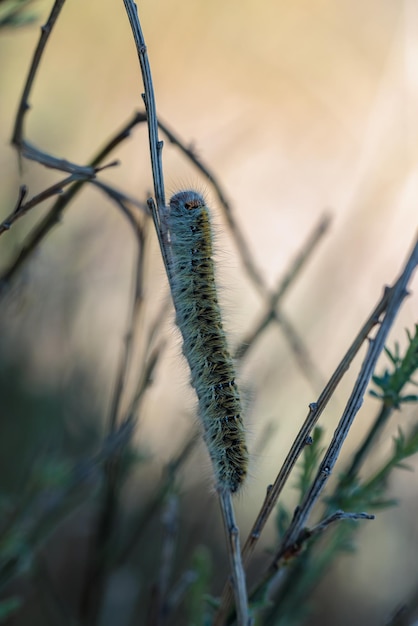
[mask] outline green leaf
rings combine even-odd
[[[299,468],[299,475],[297,480],[296,487],[300,492],[301,499],[309,487],[313,479],[320,461],[321,456],[324,450],[323,446],[322,446],[323,430],[319,425],[314,430],[312,436],[312,442],[310,445],[306,445],[304,449]]]
[[[403,396],[399,396],[399,398],[400,402],[405,403],[414,402],[418,402],[418,395],[407,395]]]

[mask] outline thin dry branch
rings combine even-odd
[[[187,147],[178,136],[159,120],[159,126],[170,142],[178,147],[204,176],[211,185],[223,210],[225,216],[229,227],[238,249],[245,268],[252,282],[259,292],[264,296],[265,292],[264,281],[261,273],[257,268],[242,232],[232,210],[231,205],[217,178],[207,165],[203,164],[202,160],[198,158],[194,151],[191,147]]]
[[[146,219],[141,225],[127,207],[126,200],[130,201],[124,194],[99,181],[95,181],[96,185],[106,193],[113,201],[117,203],[122,212],[129,220],[136,239],[138,251],[134,274],[132,303],[129,310],[129,318],[127,324],[127,328],[124,339],[124,347],[121,354],[116,377],[115,388],[109,414],[108,428],[111,433],[116,427],[121,398],[125,385],[133,347],[136,337],[136,330],[141,326],[139,318],[142,310],[143,300],[143,287],[144,277],[143,273],[145,258],[145,246],[148,222]],[[148,386],[151,374],[156,364],[160,351],[159,349],[151,359],[151,368],[149,372],[149,362],[141,369],[141,379],[143,383],[139,390],[141,396],[144,391],[144,386]],[[145,204],[140,206],[145,210]]]
[[[0,275],[0,295],[10,282],[20,268],[28,259],[46,237],[55,225],[60,222],[63,212],[71,201],[89,179],[79,180],[70,186],[68,190],[59,196],[47,214],[38,225],[34,227],[27,237],[22,247],[10,264],[3,271]],[[130,136],[131,129],[138,124],[146,121],[146,116],[142,113],[135,113],[133,117],[126,123],[124,127],[113,136],[110,139],[91,161],[89,167],[95,173],[100,164],[117,145]]]
[[[208,181],[214,190],[229,227],[232,237],[249,278],[260,295],[269,300],[275,296],[271,295],[264,283],[263,277],[258,269],[232,210],[232,207],[218,179],[208,166],[204,164],[191,147],[186,145],[167,125],[159,121],[158,125],[169,141],[178,147]],[[283,312],[276,307],[270,309],[271,319],[280,326],[302,372],[310,383],[316,388],[320,382],[315,366],[304,343],[291,322]],[[286,289],[297,275],[297,270],[294,277],[288,276],[289,280]],[[161,236],[164,240],[164,232]]]
[[[308,414],[291,448],[275,481],[268,489],[264,503],[247,539],[244,548],[244,553],[246,561],[253,550],[270,515],[291,472],[304,448],[310,440],[310,435],[344,375],[349,368],[353,360],[374,326],[379,323],[380,316],[386,309],[389,299],[390,290],[386,289],[381,299],[368,318],[339,364],[316,402],[310,404]]]
[[[228,552],[230,560],[230,565],[232,577],[232,583],[234,591],[237,615],[237,622],[238,626],[251,626],[251,620],[249,612],[247,593],[244,569],[241,554],[241,550],[239,538],[239,530],[236,524],[231,494],[228,490],[219,490],[219,499],[225,527],[229,544],[229,548]]]
[[[310,404],[308,414],[295,440],[290,449],[274,483],[267,488],[265,499],[243,547],[243,561],[247,564],[255,548],[263,530],[293,469],[303,450],[310,439],[310,435],[342,378],[350,366],[353,360],[374,326],[379,323],[380,317],[386,312],[394,287],[385,289],[381,298],[362,327],[325,387],[317,401]],[[220,626],[224,624],[231,604],[231,592],[227,584],[223,591],[220,606],[213,626]]]
[[[291,524],[284,538],[281,546],[270,568],[276,570],[282,557],[294,542],[304,526],[326,483],[335,465],[342,447],[354,420],[362,405],[365,392],[375,369],[377,361],[384,347],[387,337],[403,301],[407,295],[407,286],[418,263],[418,241],[416,241],[412,251],[400,276],[391,289],[383,319],[374,339],[370,339],[368,349],[355,385],[329,447],[324,456],[312,485],[309,491],[296,511]]]
[[[351,520],[355,521],[360,520],[374,520],[376,516],[364,512],[358,513],[352,513],[339,510],[328,516],[319,523],[313,527],[302,531],[303,535],[298,542],[304,541],[322,533],[331,525],[339,521],[346,520]]]
[[[163,144],[159,139],[158,134],[158,125],[154,93],[150,67],[145,43],[135,4],[129,0],[123,0],[131,27],[139,59],[144,86],[144,93],[143,95],[147,116],[152,172],[154,185],[155,197],[158,211],[165,206],[165,196],[163,172],[161,159]]]
[[[28,159],[33,160],[49,168],[55,169],[77,175],[81,178],[90,178],[95,176],[94,166],[90,164],[86,166],[80,165],[61,158],[56,157],[38,148],[25,139],[24,134],[24,125],[25,117],[30,109],[29,98],[47,43],[66,0],[55,0],[49,16],[46,23],[41,28],[41,32],[39,40],[35,50],[21,96],[16,117],[11,143],[17,148],[19,154],[19,158],[24,157]]]
[[[101,167],[92,168],[94,173],[90,176],[82,174],[73,174],[43,190],[43,191],[33,197],[25,203],[23,202],[27,194],[27,187],[24,185],[20,186],[17,203],[14,209],[9,215],[0,225],[0,235],[9,230],[13,225],[17,221],[25,215],[32,209],[46,200],[52,197],[57,196],[63,193],[64,188],[78,181],[93,182],[95,177],[98,172],[118,164],[116,161]],[[102,187],[107,190],[113,189],[113,197],[118,195],[124,202],[128,201],[137,206],[143,210],[147,211],[146,207],[134,199],[128,198],[125,194],[107,186],[102,183]]]
[[[169,282],[172,280],[171,264],[167,256],[169,248],[164,240],[165,234],[165,227],[162,223],[165,207],[165,200],[163,176],[161,156],[162,152],[162,143],[158,138],[158,125],[153,86],[146,48],[135,4],[129,0],[123,0],[131,26],[136,46],[142,73],[145,94],[143,96],[145,102],[148,120],[150,150],[156,205],[150,199],[150,204],[162,254],[165,264]],[[232,572],[233,585],[240,626],[248,626],[249,622],[248,611],[248,605],[244,571],[242,565],[238,531],[235,522],[231,494],[219,489],[219,500],[222,511]]]
[[[103,598],[108,571],[109,551],[109,545],[113,532],[118,513],[118,506],[123,450],[111,463],[105,465],[104,491],[97,523],[97,531],[95,535],[95,540],[91,547],[80,609],[82,621],[87,619],[89,623],[96,624]],[[134,285],[132,301],[129,310],[126,332],[117,370],[114,390],[108,420],[108,434],[112,435],[117,430],[117,421],[120,403],[127,377],[132,349],[135,339],[135,331],[138,326],[138,318],[143,302],[143,279],[145,234],[143,228],[132,215],[128,209],[121,200],[118,194],[113,194],[111,189],[107,187],[103,189],[115,201],[132,226],[137,245],[137,260],[135,264],[133,284]],[[132,422],[132,415],[127,419]]]
[[[31,64],[21,97],[16,117],[12,140],[12,144],[17,148],[20,157],[24,157],[38,162],[47,167],[83,176],[89,177],[94,176],[94,169],[90,166],[81,166],[66,160],[55,157],[39,149],[24,139],[24,120],[26,115],[30,108],[29,102],[29,98],[33,85],[45,48],[54,26],[65,3],[65,0],[56,0],[47,21],[41,28],[41,32],[39,40],[33,56]]]
[[[23,132],[24,118],[30,107],[28,100],[39,65],[48,40],[54,26],[66,0],[56,0],[52,8],[51,12],[45,25],[41,26],[41,35],[35,51],[20,101],[15,123],[12,139],[12,144],[16,146],[20,152],[22,148],[23,140]]]
[[[253,329],[238,346],[234,355],[235,359],[240,360],[244,358],[260,336],[266,329],[277,317],[276,309],[289,288],[294,282],[311,257],[316,248],[328,230],[331,222],[330,215],[323,215],[315,226],[313,230],[309,235],[307,241],[302,245],[301,249],[281,280],[270,296],[267,303],[267,309]]]
[[[303,528],[300,532],[297,538],[293,544],[289,546],[285,557],[287,561],[298,556],[301,552],[305,544],[311,539],[322,534],[332,525],[340,521],[352,521],[367,520],[371,521],[375,519],[374,515],[366,513],[352,513],[339,510],[328,516],[316,525],[310,528]],[[274,587],[277,580],[277,576],[273,576],[269,570],[258,582],[253,588],[250,593],[250,597],[255,597],[265,586],[270,587]]]
[[[15,208],[9,215],[0,225],[0,235],[9,230],[16,221],[26,215],[30,210],[44,201],[54,196],[61,194],[65,187],[77,181],[87,181],[92,177],[78,174],[72,174],[72,175],[54,184],[33,197],[25,203],[22,203],[27,193],[27,189],[24,185],[20,187],[18,200]]]

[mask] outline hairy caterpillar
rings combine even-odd
[[[169,236],[172,269],[171,290],[176,312],[176,320],[183,338],[183,352],[190,366],[193,386],[198,397],[199,414],[204,428],[204,436],[214,468],[218,488],[236,492],[244,482],[247,473],[248,457],[244,428],[241,416],[241,402],[235,379],[234,367],[227,345],[222,323],[215,282],[211,228],[209,211],[202,196],[194,191],[184,191],[172,196],[165,220]]]

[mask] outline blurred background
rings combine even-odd
[[[273,288],[284,275],[323,214],[332,216],[331,226],[306,267],[285,296],[282,308],[303,341],[314,367],[312,377],[302,371],[281,329],[272,323],[248,355],[240,371],[252,457],[250,482],[236,504],[241,533],[245,536],[308,410],[384,290],[397,277],[412,245],[418,222],[418,5],[412,0],[296,0],[292,2],[143,0],[138,6],[151,66],[159,116],[209,166],[223,186],[255,262],[268,288]],[[137,251],[131,228],[116,207],[96,189],[86,185],[64,216],[2,295],[0,317],[0,482],[6,508],[24,493],[30,498],[38,483],[58,480],[56,475],[96,452],[104,435],[132,296],[133,272]],[[84,165],[142,104],[142,85],[138,61],[123,3],[109,0],[67,1],[52,35],[35,82],[25,126],[27,139],[47,152]],[[312,597],[311,624],[382,624],[418,586],[418,538],[416,472],[395,471],[389,493],[400,505],[382,511],[374,522],[365,522],[357,539],[357,552],[341,558]],[[122,529],[156,489],[163,468],[177,452],[196,420],[180,339],[171,309],[158,333],[166,342],[143,400],[132,446],[141,461],[124,487],[120,516]],[[27,184],[31,197],[63,176],[26,160],[20,173],[17,155],[10,143],[18,103],[38,36],[53,3],[40,0],[30,7],[37,21],[20,29],[3,29],[0,34],[0,184],[1,220],[14,209],[20,183]],[[267,307],[248,277],[211,187],[175,146],[165,143],[163,158],[167,194],[192,186],[204,191],[214,212],[219,280],[228,336],[234,348],[251,330]],[[177,558],[179,571],[202,542],[223,560],[223,540],[217,501],[211,489],[210,464],[201,444],[181,470],[181,528]],[[77,603],[97,508],[89,495],[65,521],[41,533],[46,566],[69,605]],[[115,569],[101,616],[101,624],[129,624],[137,598],[158,570],[159,555],[147,551],[161,531],[158,515],[128,564]],[[121,406],[128,406],[140,370],[143,351],[153,321],[169,295],[155,234],[149,227],[144,280],[144,302],[129,382]],[[152,189],[146,126],[139,125],[113,155],[121,164],[100,174],[102,179],[143,202]],[[1,237],[0,260],[2,274],[21,249],[28,233],[47,211],[51,202],[38,206]],[[21,574],[13,583],[26,604],[9,620],[12,625],[47,623],[35,586]],[[355,380],[364,350],[347,374],[321,420],[329,440]],[[417,275],[387,344],[406,347],[406,327],[412,331],[418,317]],[[368,397],[346,442],[341,461],[347,460],[377,412],[377,401]],[[399,424],[407,428],[418,416],[414,406],[397,414],[385,433],[370,467],[386,456]],[[264,533],[255,567],[268,562],[267,551],[276,540],[273,522]],[[298,498],[291,481],[283,499],[291,511]],[[220,593],[226,576],[213,577],[211,592]]]

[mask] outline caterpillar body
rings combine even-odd
[[[172,268],[171,289],[176,312],[176,321],[183,338],[183,352],[189,364],[193,386],[198,398],[199,415],[204,427],[204,436],[212,462],[218,488],[236,492],[244,482],[247,472],[248,458],[239,392],[236,384],[233,362],[228,349],[222,322],[215,281],[211,224],[209,211],[202,196],[194,191],[182,191],[171,198],[166,217],[166,225],[169,235]]]

